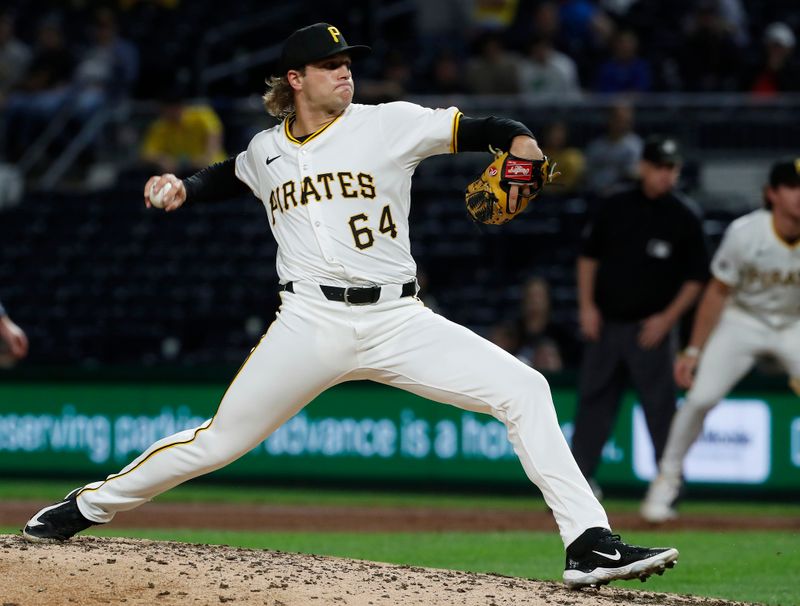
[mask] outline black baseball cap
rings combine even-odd
[[[279,67],[282,75],[291,69],[299,69],[310,63],[344,52],[355,58],[366,55],[372,51],[370,47],[362,45],[348,45],[344,37],[336,27],[327,23],[318,23],[296,30],[284,41]]]
[[[791,187],[800,186],[800,157],[793,159],[787,159],[781,160],[773,164],[770,171],[769,178],[769,185],[774,188],[783,185]]]
[[[660,135],[654,135],[647,138],[645,142],[641,158],[657,165],[676,165],[682,163],[682,158],[677,141],[673,138]]]

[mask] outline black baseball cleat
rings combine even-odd
[[[668,568],[672,568],[677,563],[678,551],[673,548],[648,548],[629,545],[621,541],[620,537],[603,528],[593,528],[588,530],[577,540],[568,547],[563,581],[571,589],[577,589],[605,585],[612,581],[638,578],[643,582],[654,573],[660,575]]]
[[[90,521],[81,514],[78,508],[76,496],[79,488],[71,492],[61,501],[42,509],[30,519],[22,530],[23,537],[27,540],[33,542],[59,542],[68,540],[77,533],[97,523]]]

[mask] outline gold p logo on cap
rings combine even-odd
[[[341,35],[339,31],[336,27],[330,25],[327,29],[331,35],[334,41],[334,42],[338,43],[339,42],[339,38]]]

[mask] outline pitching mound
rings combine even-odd
[[[732,602],[604,587],[600,590],[569,591],[559,584],[507,577],[386,564],[338,558],[170,542],[82,537],[60,545],[29,544],[17,536],[0,535],[0,602],[5,606],[35,606],[71,604],[182,605],[189,604],[216,605],[230,602],[232,606],[249,605],[285,606],[330,605],[367,606],[501,605],[552,606],[596,606],[629,604],[683,606],[731,606]]]

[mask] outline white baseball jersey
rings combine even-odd
[[[773,328],[781,328],[800,320],[800,245],[788,245],[774,230],[772,213],[766,210],[757,210],[736,220],[730,225],[712,262],[711,271],[716,278],[733,288],[730,304],[741,308]]]
[[[457,126],[460,112],[455,108],[432,110],[404,101],[379,105],[351,104],[342,115],[301,142],[291,134],[293,115],[278,125],[255,136],[246,150],[236,158],[236,174],[264,204],[272,231],[278,244],[277,271],[281,282],[304,280],[330,285],[400,284],[415,279],[416,266],[411,254],[408,227],[411,179],[417,165],[426,157],[455,151]],[[347,141],[346,154],[342,153],[342,140]]]

